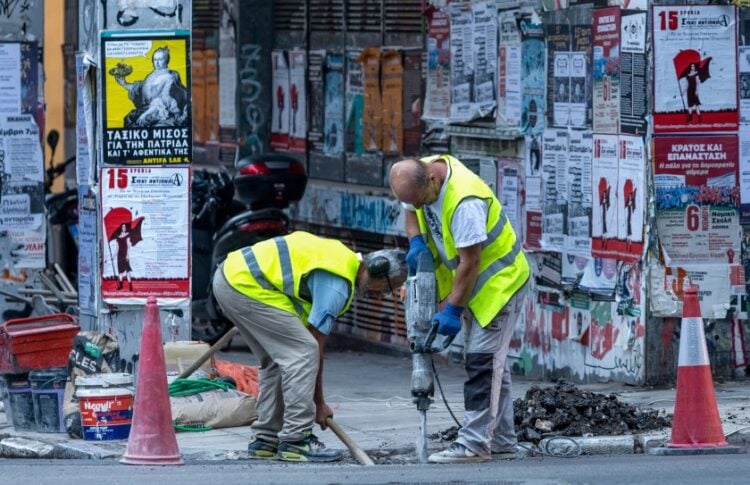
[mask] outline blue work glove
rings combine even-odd
[[[410,272],[413,273],[417,270],[417,265],[418,257],[421,252],[428,251],[429,250],[423,239],[422,235],[418,235],[411,238],[409,242],[409,250],[406,257],[406,261],[408,265]]]
[[[438,331],[439,334],[447,336],[454,336],[461,330],[461,322],[460,318],[464,308],[462,307],[453,305],[448,303],[443,310],[437,313],[433,317],[433,321],[439,322]]]

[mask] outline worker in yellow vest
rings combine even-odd
[[[252,436],[248,446],[249,456],[256,459],[278,459],[289,461],[327,462],[341,459],[343,451],[326,448],[311,431],[315,422],[326,429],[326,419],[334,414],[325,402],[322,383],[324,340],[331,330],[335,319],[347,311],[355,296],[379,297],[401,286],[407,277],[405,252],[396,249],[375,251],[364,256],[349,249],[341,242],[298,231],[282,237],[276,237],[230,253],[214,275],[213,290],[222,311],[236,326],[260,362],[259,376],[258,419],[251,427]]]
[[[465,369],[468,377],[464,386],[465,418],[456,440],[446,450],[429,455],[429,462],[446,463],[478,462],[490,459],[492,454],[515,455],[517,443],[513,420],[510,371],[507,358],[511,336],[522,307],[530,269],[516,234],[493,190],[458,160],[448,154],[415,160],[409,159],[396,162],[390,170],[390,185],[395,196],[404,204],[406,229],[409,240],[407,259],[410,269],[415,269],[418,253],[429,250],[434,257],[439,296],[445,307],[433,317],[439,322],[438,333],[445,335],[456,335],[462,328],[461,319],[463,315]]]

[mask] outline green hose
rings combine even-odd
[[[204,392],[216,390],[221,390],[226,392],[229,389],[233,389],[237,386],[229,382],[215,379],[203,378],[197,379],[177,379],[170,383],[168,389],[170,396],[177,397],[188,396]],[[178,431],[199,432],[214,429],[210,426],[179,424],[173,424],[174,429]]]

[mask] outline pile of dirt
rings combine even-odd
[[[614,394],[606,395],[581,390],[572,384],[564,381],[559,381],[555,386],[543,388],[535,386],[528,390],[524,399],[516,399],[514,403],[514,420],[519,441],[538,443],[542,438],[552,436],[602,436],[628,434],[653,430],[660,430],[671,425],[671,416],[657,410],[640,409],[632,405],[620,402]]]

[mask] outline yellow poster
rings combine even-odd
[[[102,125],[103,163],[112,165],[181,164],[190,163],[192,148],[192,129],[189,32],[182,31],[165,33],[137,35],[103,31],[101,48],[102,82]]]

